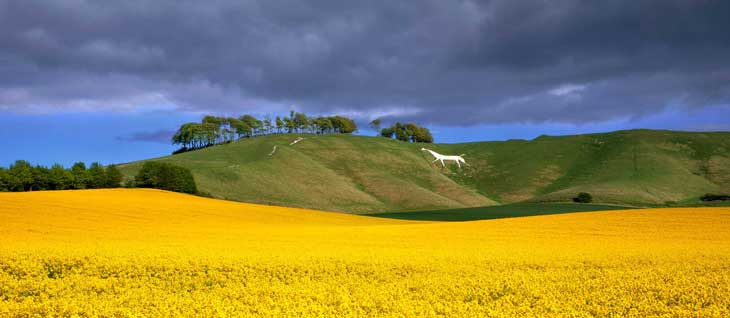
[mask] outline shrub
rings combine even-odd
[[[192,173],[186,168],[167,163],[159,162],[149,161],[144,163],[141,169],[135,178],[135,183],[138,187],[149,188],[154,188],[178,192],[194,194],[198,191]]]
[[[701,201],[730,201],[730,195],[712,194],[708,194],[710,193],[706,194],[701,197],[700,198]]]
[[[592,198],[591,194],[584,192],[580,192],[577,196],[573,198],[573,201],[577,203],[588,203],[592,202]]]

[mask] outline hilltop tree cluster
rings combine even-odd
[[[204,116],[200,123],[186,123],[181,126],[172,138],[172,143],[183,146],[176,153],[203,148],[218,144],[227,143],[242,138],[247,138],[272,134],[293,133],[311,133],[318,134],[337,133],[348,134],[357,130],[357,126],[352,119],[341,116],[326,116],[310,117],[303,113],[291,112],[289,117],[276,117],[272,120],[270,116],[266,116],[262,119],[258,119],[251,115],[244,115],[237,118],[231,117]]]
[[[39,165],[33,166],[28,162],[24,160],[18,160],[7,168],[0,167],[0,191],[10,191],[14,192],[44,190],[90,189],[105,188],[114,188],[119,187],[122,180],[122,173],[113,165],[105,167],[97,162],[91,164],[89,168],[82,162],[75,163],[70,169],[66,169],[59,164],[55,164],[49,168]]]
[[[401,141],[412,142],[433,143],[433,137],[428,129],[420,126],[414,123],[407,123],[405,124],[397,122],[389,127],[383,128],[380,132],[380,136],[388,138],[394,138]]]

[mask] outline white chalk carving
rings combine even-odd
[[[427,151],[432,154],[435,158],[436,159],[430,163],[433,163],[437,161],[440,161],[443,167],[444,166],[445,167],[444,161],[455,161],[460,169],[461,167],[461,163],[468,166],[468,165],[463,158],[464,154],[458,155],[443,155],[429,149],[423,148],[420,149],[423,151]]]
[[[290,146],[291,146],[305,139],[301,137],[299,137],[296,139],[291,143],[290,142]]]
[[[273,148],[273,150],[267,155],[270,156],[271,156],[276,152],[278,145],[274,145]]]

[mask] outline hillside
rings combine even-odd
[[[154,159],[181,165],[191,169],[201,190],[219,198],[249,202],[311,208],[334,211],[365,212],[420,210],[472,207],[526,201],[568,201],[579,191],[591,192],[596,202],[635,205],[657,205],[694,198],[708,192],[730,192],[730,133],[700,133],[644,130],[633,130],[608,133],[555,137],[543,136],[530,141],[520,140],[455,144],[433,144],[428,147],[445,154],[463,154],[470,165],[463,170],[451,165],[446,168],[430,163],[431,156],[421,150],[422,144],[410,144],[378,137],[327,135],[300,135],[306,139],[294,145],[289,145],[297,135],[278,135],[253,138],[196,151]],[[133,176],[141,165],[140,161],[119,167],[128,177]],[[269,156],[275,144],[278,151]]]
[[[428,207],[437,207],[441,208],[490,205],[496,203],[473,189],[461,185],[437,169],[430,166],[424,154],[417,150],[419,146],[382,138],[335,135],[314,136],[300,135],[306,139],[292,146],[288,145],[298,136],[294,135],[277,135],[246,139],[236,142],[158,159],[190,168],[193,172],[199,189],[216,197],[239,201],[310,208],[333,211],[366,212],[418,209]],[[142,164],[138,162],[119,167],[123,173],[133,176]],[[278,148],[273,155],[269,156],[275,144]]]

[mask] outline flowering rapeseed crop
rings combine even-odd
[[[550,216],[453,223],[397,221],[315,211],[235,203],[157,191],[119,189],[0,194],[0,317],[261,317],[417,317],[730,317],[730,208],[702,209],[659,209],[582,213]]]

